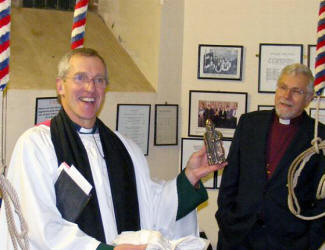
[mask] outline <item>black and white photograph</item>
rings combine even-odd
[[[208,118],[213,121],[215,127],[220,130],[224,137],[228,138],[232,138],[235,129],[239,119],[240,115],[247,112],[247,93],[239,92],[225,92],[203,91],[195,91],[190,91],[189,104],[189,136],[203,136],[205,129],[205,125]]]
[[[258,92],[261,93],[275,93],[277,82],[278,77],[282,69],[286,66],[290,64],[297,63],[303,63],[303,44],[275,44],[261,43],[259,47],[259,57]]]
[[[242,68],[243,50],[243,46],[225,45],[209,45],[199,44],[198,54],[198,79],[209,79],[232,80],[242,80]]]

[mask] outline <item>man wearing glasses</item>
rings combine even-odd
[[[122,244],[114,247],[112,244],[117,235],[125,231],[137,231],[143,229],[159,231],[168,239],[175,239],[190,235],[198,235],[195,207],[207,198],[206,191],[200,182],[200,178],[226,165],[226,163],[212,166],[208,166],[205,148],[193,154],[189,161],[185,170],[172,181],[157,184],[151,180],[146,160],[142,152],[133,142],[116,132],[111,131],[97,116],[103,102],[108,81],[108,74],[104,60],[95,50],[84,48],[70,51],[59,62],[56,84],[57,92],[63,109],[53,119],[28,130],[20,137],[15,147],[9,167],[7,176],[16,190],[20,199],[22,211],[29,228],[28,237],[31,250],[59,249],[64,250],[78,249],[101,250],[109,249],[124,250],[146,249],[146,245],[136,245]],[[7,229],[4,205],[0,212],[0,249],[12,250],[13,246]],[[81,187],[87,189],[87,183],[91,186],[90,193],[81,191]],[[58,173],[59,166],[65,169]]]
[[[219,227],[218,250],[318,250],[325,240],[325,219],[309,220],[303,220],[296,217],[291,213],[287,205],[288,193],[287,182],[289,166],[297,156],[311,146],[311,142],[314,137],[314,119],[310,118],[304,110],[309,104],[313,98],[314,92],[313,85],[314,79],[308,67],[300,64],[287,65],[282,71],[278,79],[275,97],[275,110],[256,111],[242,115],[238,124],[227,159],[229,165],[224,169],[218,200],[218,209],[216,216]],[[325,157],[321,154],[316,154],[309,160],[301,173],[296,190],[296,194],[302,207],[302,214],[316,214],[325,211],[325,201],[316,199],[315,196],[318,183],[325,172]],[[325,127],[322,123],[318,125],[318,134],[320,138],[325,138]]]

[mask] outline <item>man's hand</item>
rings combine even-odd
[[[114,250],[145,250],[147,246],[148,245],[140,245],[126,244],[122,244],[117,246],[116,247],[115,245]]]
[[[219,170],[225,167],[228,163],[226,162],[220,164],[214,165],[208,165],[208,163],[205,145],[204,144],[200,151],[194,152],[191,156],[187,163],[185,171],[186,176],[193,186],[195,186],[201,178],[211,173],[212,172]]]

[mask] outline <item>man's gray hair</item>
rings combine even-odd
[[[301,74],[306,76],[308,78],[308,82],[307,89],[309,93],[314,94],[314,77],[310,69],[306,65],[298,63],[296,63],[294,64],[288,65],[282,69],[282,70],[278,78],[278,82],[284,75],[297,75]]]
[[[92,57],[96,57],[100,59],[103,64],[105,68],[105,77],[108,83],[108,75],[107,66],[105,61],[102,56],[100,56],[98,52],[96,50],[89,48],[79,48],[70,51],[63,56],[59,62],[58,67],[58,73],[57,77],[61,79],[65,79],[65,78],[68,73],[70,69],[70,59],[74,56],[78,55],[79,56]]]

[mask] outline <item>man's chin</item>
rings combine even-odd
[[[293,117],[293,116],[292,112],[287,111],[279,110],[276,109],[276,113],[279,118],[284,119],[292,119]]]

